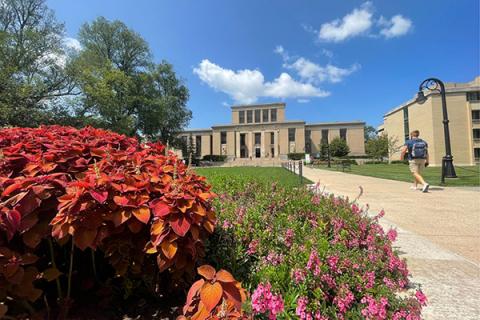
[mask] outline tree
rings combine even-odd
[[[393,155],[401,150],[402,146],[399,142],[398,138],[394,136],[387,136],[388,151],[389,163],[390,163],[393,156]]]
[[[64,43],[64,26],[56,20],[54,14],[46,5],[44,0],[2,0],[0,4],[0,125],[9,125],[36,126],[41,123],[53,122],[59,105],[54,102],[63,97],[75,94],[75,84],[69,72],[69,51]]]
[[[339,137],[333,139],[330,143],[330,150],[331,156],[336,157],[343,157],[349,154],[350,150],[347,144],[347,142]]]
[[[365,147],[366,153],[371,157],[378,160],[382,160],[383,158],[388,156],[388,138],[386,135],[382,135],[382,136],[371,139],[366,142]]]
[[[376,133],[376,129],[373,126],[367,125],[364,128],[364,136],[365,142],[366,142],[372,139],[375,139],[377,135]]]
[[[81,106],[76,111],[78,116],[86,123],[95,123],[99,126],[129,135],[140,135],[150,140],[158,140],[177,146],[177,134],[187,125],[191,118],[191,112],[186,106],[189,96],[188,90],[176,76],[172,66],[164,61],[157,65],[153,63],[148,45],[143,38],[120,21],[109,21],[101,16],[90,24],[83,24],[79,34],[80,43],[85,48],[76,61],[75,66],[79,84],[83,93]]]

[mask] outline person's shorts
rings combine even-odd
[[[413,160],[409,160],[409,168],[412,173],[421,173],[425,167],[426,159],[411,159]]]

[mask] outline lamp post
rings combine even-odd
[[[331,168],[331,161],[330,150],[330,146],[331,145],[327,144],[327,154],[328,168]]]
[[[446,155],[442,159],[442,172],[441,183],[444,184],[445,182],[445,178],[457,178],[455,171],[453,163],[453,158],[451,152],[451,146],[449,128],[449,123],[447,111],[446,98],[445,88],[444,84],[441,80],[434,78],[429,78],[420,83],[419,89],[416,100],[417,103],[422,104],[428,99],[424,94],[424,90],[440,92],[442,102],[443,120],[445,145]]]

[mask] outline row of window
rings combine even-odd
[[[276,122],[277,120],[277,109],[257,109],[255,110],[243,110],[239,111],[239,123],[242,124],[247,123]]]
[[[476,123],[480,122],[480,110],[472,110],[472,122]]]
[[[480,101],[480,91],[474,91],[472,92],[467,92],[467,101]]]
[[[480,129],[475,128],[474,130],[473,128],[473,139],[476,141],[480,141]]]

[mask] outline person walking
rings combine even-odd
[[[418,184],[422,184],[422,192],[428,192],[429,185],[424,179],[421,175],[425,167],[429,165],[428,143],[425,141],[419,138],[420,134],[419,130],[415,130],[410,133],[410,139],[406,141],[406,142],[401,151],[401,158],[404,159],[406,155],[409,163],[409,168],[414,178],[414,183],[412,187],[413,191],[418,189]]]

